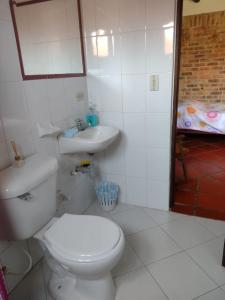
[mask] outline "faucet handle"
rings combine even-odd
[[[87,127],[87,126],[83,120],[79,118],[75,120],[76,126],[78,130],[78,131],[82,131],[86,129]]]

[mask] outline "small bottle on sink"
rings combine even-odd
[[[98,124],[98,117],[96,111],[96,107],[95,105],[91,103],[89,106],[89,110],[88,113],[85,118],[86,122],[88,125],[88,126],[92,127],[96,127]]]

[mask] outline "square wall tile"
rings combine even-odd
[[[130,31],[143,30],[145,29],[146,25],[146,1],[144,0],[120,0],[119,3],[120,23],[120,28],[122,32]]]
[[[88,103],[87,86],[86,81],[87,80],[82,77],[78,78],[68,78],[63,80],[63,83],[65,95],[63,101],[67,107],[69,112],[69,116],[70,116],[74,119],[84,117],[88,110]]]
[[[50,113],[51,121],[54,122],[63,120],[70,116],[70,111],[69,111],[67,106],[63,100],[65,95],[65,92],[63,84],[63,79],[50,79],[52,80],[47,80],[47,97],[48,97]]]
[[[101,112],[99,113],[100,123],[102,125],[106,125],[115,127],[121,130],[121,134],[123,135],[123,114],[120,112]]]
[[[146,178],[147,172],[147,151],[145,148],[141,148],[125,147],[125,154],[124,152],[125,158],[125,162],[126,176],[132,177],[145,178]]]
[[[115,1],[107,0],[96,0],[96,22],[97,34],[99,35],[110,34],[114,34],[119,32],[119,0],[113,0]]]
[[[157,2],[154,0],[147,0],[147,24],[148,28],[153,29],[157,29],[164,28],[174,23],[175,4],[175,0],[168,0],[166,1],[162,0],[158,0]]]
[[[169,149],[151,148],[150,148],[148,152],[148,178],[152,181],[164,181],[168,182],[170,173],[170,153]]]
[[[159,77],[159,91],[150,91],[150,78],[151,74],[147,76],[147,110],[148,112],[157,113],[161,112],[162,113],[166,113],[164,112],[170,113],[171,109],[172,101],[172,74],[170,73],[161,74],[163,73],[159,74],[152,74],[154,75],[158,75]]]
[[[161,73],[165,73],[172,72],[173,62],[173,35],[174,29],[175,28],[171,27],[170,28],[166,28],[163,30],[151,30],[147,32],[147,57],[148,73],[152,73],[154,74]]]
[[[8,0],[4,0],[0,1],[0,21],[9,21],[11,20],[11,16],[9,2]]]
[[[23,83],[25,95],[30,114],[31,114],[32,121],[38,122],[49,121],[50,119],[50,115],[49,104],[47,100],[46,102],[47,96],[47,81],[45,80],[32,80],[30,81],[24,81]]]
[[[96,108],[99,112],[100,108],[100,99],[99,82],[99,77],[92,75],[89,74],[87,77],[87,87],[88,99],[89,103],[94,103],[96,106]]]
[[[0,70],[1,68],[0,77],[0,82],[15,81],[22,80],[22,79],[19,62],[18,54],[13,26],[11,22],[4,21],[0,21],[0,38],[1,42],[0,61]],[[9,5],[8,2],[7,5]]]
[[[120,36],[122,36],[122,55],[121,57],[122,61],[122,73],[125,74],[141,74],[146,73],[146,35],[145,31],[137,31],[135,32],[124,33]]]
[[[31,133],[31,123],[29,117],[27,104],[26,104],[24,92],[22,82],[11,82],[9,83],[4,83],[0,84],[0,98],[2,99],[0,103],[0,109],[4,126],[6,138],[10,140],[16,139],[20,136]]]
[[[121,76],[119,75],[111,75],[107,76],[97,77],[97,97],[98,97],[97,101],[99,104],[99,111],[120,112],[122,109],[122,93],[121,80]]]
[[[120,75],[121,73],[121,39],[119,35],[102,35],[97,37],[97,44],[98,64],[101,76],[102,75]]]
[[[146,115],[147,117],[147,134],[148,132],[147,138],[147,142],[149,147],[157,147],[166,148],[168,149],[170,145],[170,125],[169,127],[171,117],[169,113],[150,113]]]
[[[133,204],[133,205],[146,206],[147,204],[147,188],[146,179],[141,178],[127,177],[126,183],[127,191],[127,198],[126,203]]]
[[[124,116],[124,134],[126,139],[126,143],[128,147],[135,147],[142,148],[146,146],[146,134],[145,130],[146,126],[146,115],[143,113],[125,113]]]
[[[151,208],[154,208],[164,210],[168,210],[169,208],[169,193],[170,185],[169,181],[158,181],[150,180],[152,181],[148,181],[147,188],[148,186],[147,197],[147,206]]]
[[[8,166],[9,166],[10,162],[9,156],[8,154],[8,150],[7,146],[5,142],[0,142],[0,169],[2,169]]]
[[[81,3],[82,10],[82,14],[83,28],[85,36],[88,37],[96,35],[96,0],[82,0]]]
[[[99,62],[98,58],[97,43],[97,37],[95,36],[91,36],[93,37],[86,37],[84,43],[85,43],[85,47],[86,65],[86,70],[88,75],[94,75],[96,76],[100,74],[99,66],[98,64]]]
[[[125,170],[124,151],[124,146],[122,141],[121,141],[119,137],[109,148],[105,150],[105,154],[103,159],[101,162],[101,167],[105,173],[110,174],[116,174],[123,175]]]
[[[145,75],[143,74],[134,75],[136,74],[132,75],[123,75],[122,78],[123,103],[123,111],[126,112],[145,112],[146,110],[146,102],[147,94],[145,80]]]

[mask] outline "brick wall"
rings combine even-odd
[[[182,100],[198,100],[206,102],[223,102],[225,105],[225,11],[219,12],[183,17],[183,30],[182,35],[181,58],[180,82],[179,99]]]

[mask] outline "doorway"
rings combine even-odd
[[[225,220],[225,96],[225,4],[223,9],[217,7],[204,10],[204,1],[184,1],[178,1],[177,10],[177,17],[175,63],[174,100],[173,128],[172,137],[172,155],[170,207],[172,211],[204,217]],[[189,6],[187,11],[186,2]]]

